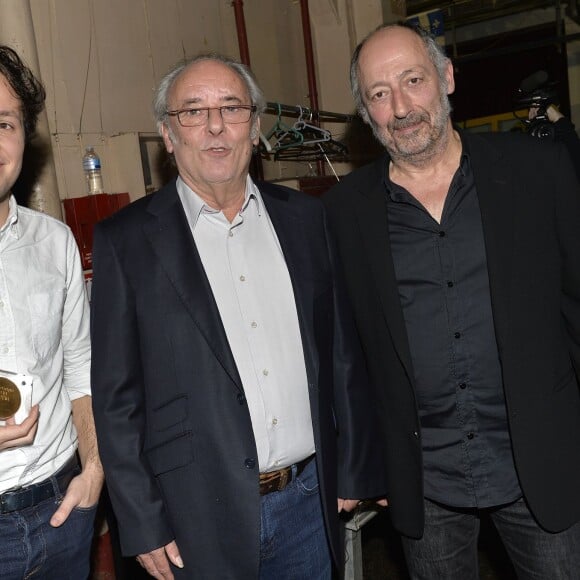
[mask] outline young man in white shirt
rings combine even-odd
[[[95,436],[90,393],[90,349],[88,304],[78,250],[69,227],[53,218],[17,205],[11,190],[20,173],[25,145],[34,131],[38,115],[44,107],[45,90],[12,49],[0,45],[0,415],[0,576],[4,580],[19,580],[32,574],[45,579],[88,578],[94,516],[103,480]]]

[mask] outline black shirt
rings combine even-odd
[[[392,253],[414,370],[415,386],[421,427],[426,497],[450,506],[483,508],[503,504],[519,498],[521,493],[514,465],[509,435],[499,356],[495,336],[481,215],[468,153],[463,152],[460,166],[451,183],[439,225],[409,192],[390,181],[387,168],[385,178],[387,189],[388,221]]]

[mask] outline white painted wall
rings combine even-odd
[[[81,161],[84,146],[94,145],[102,160],[105,189],[110,192],[128,191],[133,198],[145,195],[138,136],[155,132],[151,109],[152,92],[163,75],[177,60],[204,51],[217,51],[239,58],[234,10],[230,0],[30,0],[42,79],[48,89],[47,111],[55,158],[60,199],[85,195]],[[269,101],[309,106],[300,6],[298,0],[243,0],[251,64]],[[348,83],[348,71],[350,56],[355,45],[382,20],[385,0],[310,0],[310,8],[320,109],[350,114],[353,108]],[[569,48],[573,119],[580,127],[580,43],[574,43]],[[267,179],[286,179],[315,172],[304,164],[266,162],[265,169]],[[261,123],[265,133],[272,126],[276,117],[267,114]],[[328,126],[339,139],[346,127],[341,123]],[[347,171],[350,166],[336,166],[339,172]],[[154,186],[159,184],[160,174],[154,174]],[[153,144],[152,157],[158,155]]]
[[[86,145],[93,145],[101,157],[105,190],[111,192],[128,191],[133,199],[145,195],[139,152],[139,135],[155,133],[151,110],[153,92],[163,74],[179,59],[212,50],[239,58],[234,8],[228,0],[30,0],[39,55],[41,75],[48,91],[47,110],[56,163],[60,198],[76,197],[86,194],[80,158]],[[268,100],[295,105],[309,105],[300,4],[293,0],[245,0],[244,8],[251,63]],[[352,43],[349,39],[344,14],[346,0],[311,0],[314,42],[316,49],[320,109],[349,113],[351,106],[347,80],[348,64]],[[287,163],[265,163],[266,177],[272,179],[303,175],[309,171],[304,164]],[[275,116],[264,116],[264,133],[275,122]],[[379,0],[369,0],[366,4],[380,4]],[[337,9],[342,14],[336,19]]]

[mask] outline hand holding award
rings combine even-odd
[[[0,370],[0,450],[32,444],[37,430],[39,413],[38,405],[32,406],[32,377],[8,371]]]

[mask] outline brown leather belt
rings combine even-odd
[[[292,466],[291,466],[278,470],[260,474],[259,480],[260,495],[265,495],[275,491],[281,491],[293,480],[293,475]],[[296,476],[300,475],[311,460],[314,458],[314,454],[295,464],[296,470]]]

